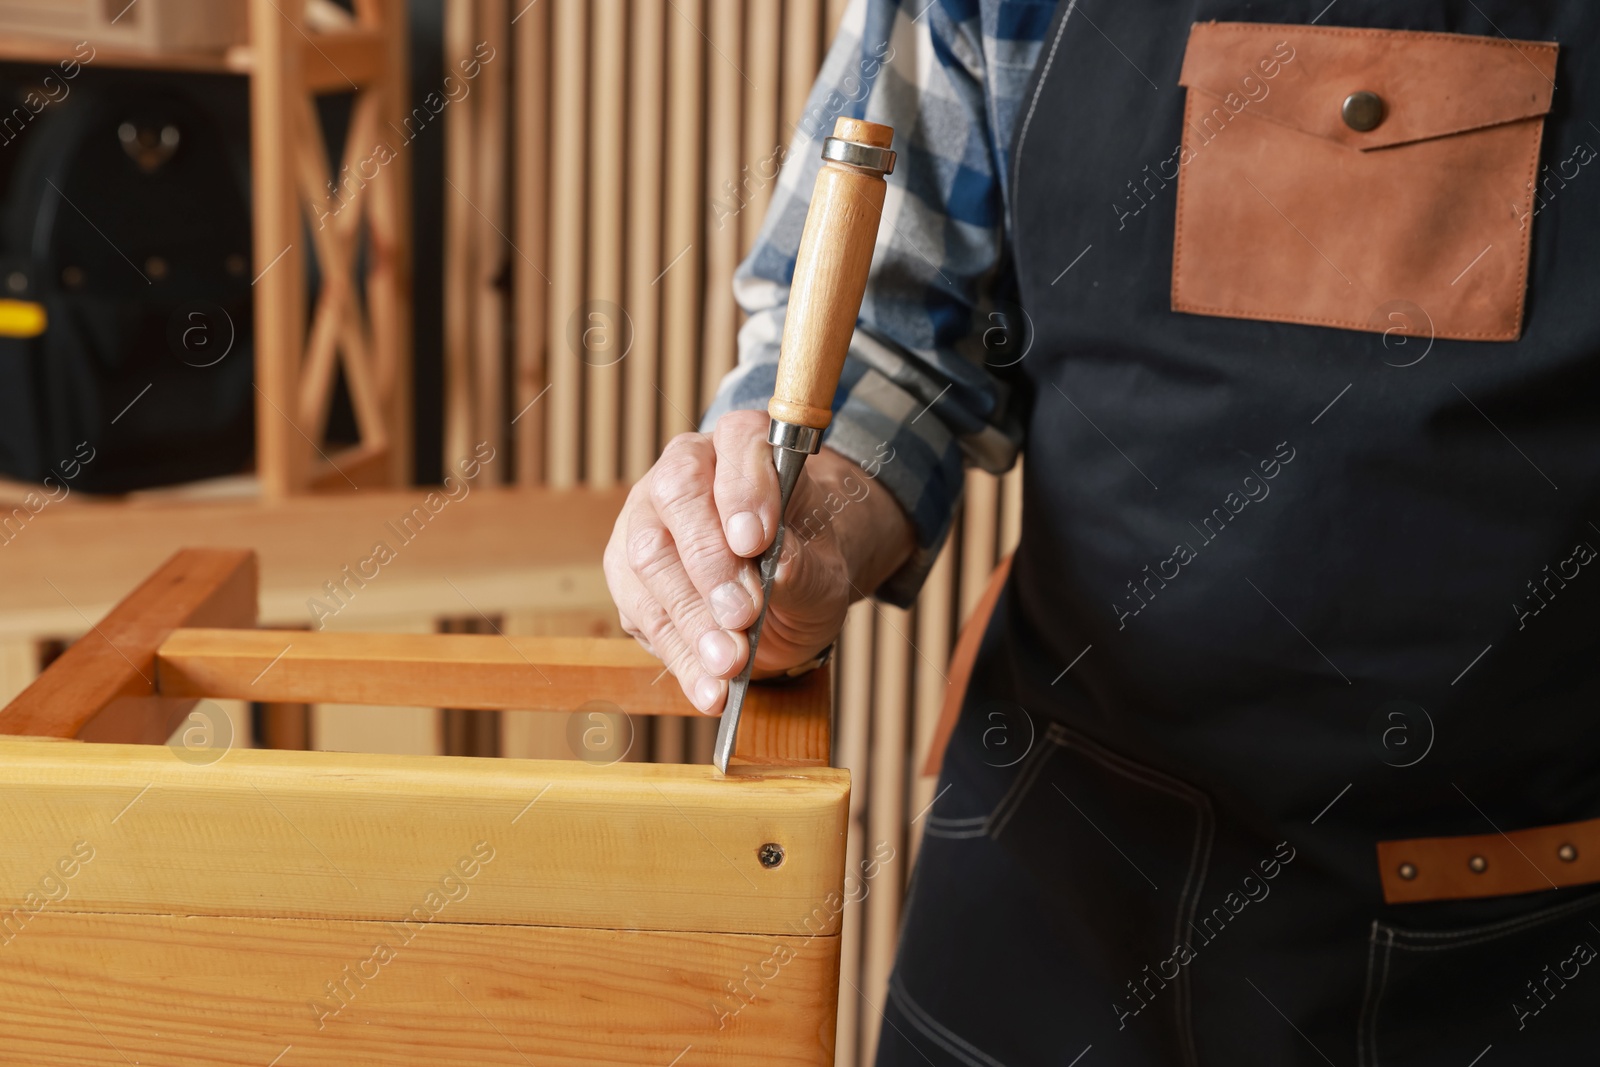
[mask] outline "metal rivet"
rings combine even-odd
[[[776,843],[765,843],[758,849],[758,860],[763,867],[770,869],[776,868],[783,863],[785,856],[783,847]]]
[[[1575,861],[1578,854],[1576,848],[1569,843],[1565,843],[1558,848],[1557,853],[1558,857],[1561,861],[1570,863]]]
[[[28,287],[28,277],[24,272],[18,271],[13,271],[8,276],[6,282],[8,289],[15,293],[20,293],[25,291]]]
[[[1468,864],[1469,868],[1475,873],[1481,873],[1485,871],[1488,865],[1486,858],[1480,855],[1475,855],[1469,858]]]
[[[1412,864],[1407,862],[1401,864],[1398,869],[1399,878],[1408,881],[1414,880],[1417,876],[1417,868]]]
[[[1377,94],[1363,90],[1350,94],[1344,101],[1341,108],[1341,116],[1348,127],[1359,132],[1367,132],[1377,127],[1383,121],[1385,109],[1384,102]]]

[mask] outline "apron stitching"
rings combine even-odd
[[[954,1056],[973,1067],[1006,1067],[1002,1062],[990,1056],[936,1021],[921,1005],[917,1004],[896,976],[892,976],[888,988],[889,997],[898,1003],[906,1013],[907,1020],[920,1031],[944,1048]]]
[[[1469,931],[1453,933],[1442,931],[1409,931],[1392,927],[1384,927],[1401,950],[1414,952],[1443,951],[1485,942],[1537,925],[1560,919],[1595,906],[1599,901],[1593,897],[1587,897],[1529,915]],[[1407,944],[1405,940],[1414,938],[1443,940],[1453,937],[1457,939],[1444,944]]]
[[[1042,745],[1035,750],[1037,756],[1030,754],[1030,760],[985,821],[985,830],[990,837],[997,838],[1016,809],[1020,806],[1022,798],[1029,792],[1050,755],[1061,746],[1059,725],[1053,723],[1045,734],[1044,740],[1055,746],[1055,750]]]
[[[1357,1043],[1358,1047],[1358,1067],[1368,1067],[1367,1034],[1372,988],[1373,964],[1379,923],[1374,919],[1369,936],[1369,947],[1362,1001],[1362,1009],[1358,1021]]]
[[[1024,120],[1020,128],[1016,146],[1012,153],[1014,161],[1011,176],[1011,194],[1008,213],[1015,204],[1017,191],[1020,184],[1020,173],[1023,148],[1032,119],[1050,72],[1062,36],[1076,6],[1077,0],[1071,0],[1060,22]]]
[[[929,825],[924,831],[924,836],[952,840],[981,838],[989,835],[987,829],[982,827],[954,830],[948,830]]]
[[[1209,868],[1209,862],[1214,833],[1214,819],[1208,800],[1202,796],[1203,803],[1196,806],[1197,823],[1195,844],[1192,852],[1190,869],[1180,896],[1179,920],[1174,932],[1175,945],[1183,929],[1183,899],[1188,898],[1187,922],[1192,924],[1198,907],[1199,894]],[[1186,969],[1179,988],[1180,1014],[1179,1022],[1191,1067],[1197,1067],[1199,1060],[1192,1024],[1192,984]],[[1199,877],[1195,878],[1197,859],[1199,867]]]
[[[1191,851],[1191,860],[1176,908],[1174,938],[1175,945],[1182,932],[1185,911],[1191,923],[1198,906],[1199,889],[1208,870],[1214,820],[1208,797],[1194,786],[1116,754],[1089,739],[1063,728],[1056,734],[1056,723],[1052,728],[1051,737],[1059,747],[1067,747],[1069,740],[1079,752],[1115,773],[1184,801],[1192,807],[1196,818],[1195,836]],[[1199,1060],[1192,1025],[1192,992],[1188,971],[1184,970],[1179,976],[1175,1010],[1186,1063],[1191,1067],[1197,1067]],[[1200,880],[1195,880],[1197,862],[1201,868]]]
[[[1380,1067],[1376,1030],[1378,1013],[1386,988],[1394,940],[1392,928],[1382,927],[1385,937],[1383,960],[1378,985],[1372,1001],[1372,1007],[1367,1036],[1371,1046],[1372,1067]],[[1375,928],[1382,925],[1375,922]]]

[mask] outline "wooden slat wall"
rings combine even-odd
[[[487,37],[486,17],[517,19],[502,35],[514,40],[509,169],[501,186],[513,238],[514,303],[507,337],[452,340],[447,355],[461,381],[478,381],[486,357],[513,368],[515,478],[523,484],[606,485],[636,481],[672,435],[694,429],[722,374],[734,364],[741,315],[731,298],[731,272],[753,243],[776,182],[759,178],[789,141],[845,0],[509,0],[447,0],[455,18]],[[848,871],[853,885],[876,850],[893,849],[864,896],[844,909],[837,1058],[840,1067],[871,1064],[907,882],[934,782],[917,776],[945,695],[947,663],[956,632],[1000,555],[1011,550],[1021,531],[1021,469],[1001,478],[970,472],[965,511],[912,613],[861,603],[850,612],[838,654],[838,717],[835,764],[853,771]],[[564,716],[510,712],[501,733],[506,755],[569,756]],[[714,720],[650,722],[647,752],[660,762],[709,761]],[[631,345],[622,361],[607,367],[572,342],[573,318]],[[482,130],[485,98],[474,93],[446,121]],[[461,284],[446,291],[447,302],[476,299]],[[487,165],[492,154],[478,145],[471,166]],[[603,314],[612,304],[623,309],[621,322]],[[508,617],[508,631],[532,625]],[[485,344],[505,351],[485,357]]]

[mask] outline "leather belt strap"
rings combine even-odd
[[[927,757],[921,771],[922,776],[935,777],[939,774],[944,753],[959,717],[978,650],[990,619],[1010,570],[1012,556],[1008,555],[998,563],[971,615],[962,626],[949,666],[947,691]]]
[[[1512,895],[1600,882],[1600,818],[1493,834],[1380,841],[1376,846],[1384,899],[1389,904]]]

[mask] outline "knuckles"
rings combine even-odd
[[[652,575],[671,562],[675,554],[675,545],[668,531],[656,522],[641,522],[631,528],[626,536],[625,555],[629,568],[643,578]]]
[[[671,440],[652,470],[648,495],[659,511],[670,512],[680,510],[687,504],[709,498],[716,455],[705,437],[697,434],[681,434]]]

